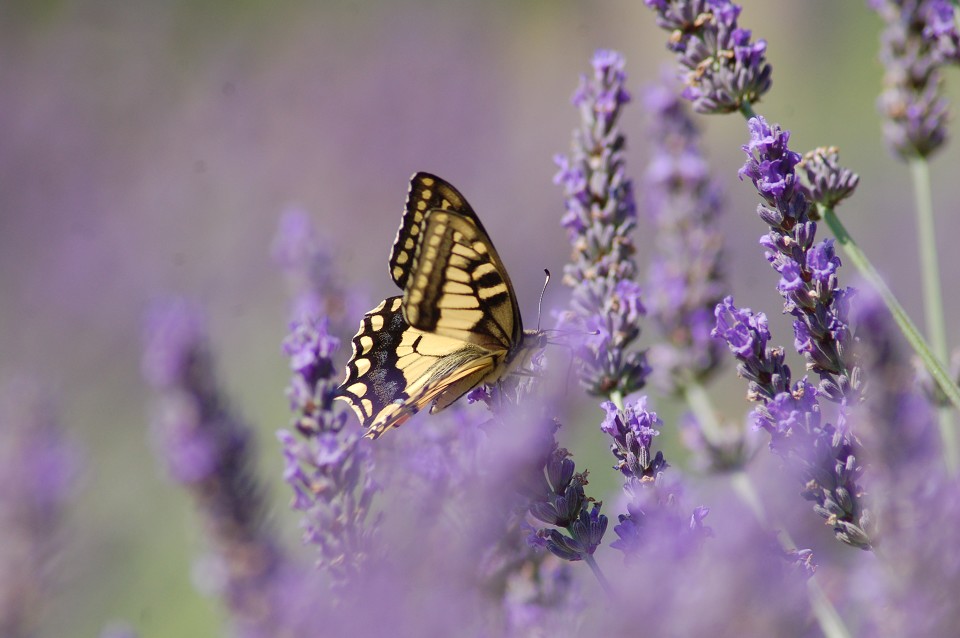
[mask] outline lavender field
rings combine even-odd
[[[0,7],[0,633],[4,636],[531,636],[949,636],[960,621],[960,388],[960,250],[960,165],[955,116],[960,90],[960,8],[950,0],[529,2],[141,2],[18,0]],[[363,315],[399,291],[387,267],[411,178],[419,170],[446,179],[468,199],[507,268],[525,329],[545,328],[552,344],[531,359],[532,372],[475,390],[437,416],[420,413],[372,442],[346,403],[332,401]],[[545,268],[553,274],[538,312]]]

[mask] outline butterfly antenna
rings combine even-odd
[[[542,304],[543,298],[548,284],[551,276],[549,269],[544,269],[545,277],[544,283],[538,303],[538,315],[537,332],[540,332]]]

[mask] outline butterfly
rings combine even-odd
[[[363,317],[358,333],[352,339],[352,355],[334,398],[348,402],[373,440],[401,424],[432,402],[430,413],[438,412],[481,384],[491,384],[512,372],[529,368],[531,356],[547,344],[543,331],[523,329],[516,296],[508,275],[490,239],[469,203],[451,184],[434,175],[420,171],[411,178],[405,210],[389,261],[389,274],[403,294],[386,299]]]

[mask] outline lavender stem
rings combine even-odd
[[[949,360],[949,352],[947,343],[942,296],[942,287],[939,270],[929,168],[929,163],[925,157],[916,157],[909,160],[909,164],[913,183],[918,232],[918,249],[921,264],[926,332],[932,353],[940,363],[946,365]],[[951,411],[941,407],[938,411],[938,425],[944,445],[947,466],[953,474],[960,466],[960,451]]]
[[[584,554],[584,560],[588,565],[602,588],[609,598],[616,599],[615,593],[612,587],[600,568],[592,554]]]
[[[718,420],[710,398],[703,386],[698,381],[693,381],[683,387],[684,397],[688,405],[700,424],[703,435],[710,443],[717,443],[721,441],[722,428]]]
[[[851,635],[842,619],[819,584],[815,576],[808,579],[807,584],[808,592],[817,621],[827,638],[851,638]]]
[[[915,205],[917,215],[919,250],[921,260],[925,316],[928,336],[932,352],[942,362],[947,362],[949,354],[943,317],[942,288],[939,273],[930,182],[929,165],[925,158],[915,158],[909,162],[914,189]]]
[[[618,390],[614,390],[609,394],[609,398],[620,411],[624,410],[624,404],[623,397],[622,393]]]

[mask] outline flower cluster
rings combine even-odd
[[[636,224],[636,212],[631,181],[625,176],[624,163],[625,139],[617,125],[621,109],[631,98],[626,90],[623,58],[616,52],[601,50],[593,58],[594,77],[583,77],[572,102],[581,110],[582,126],[575,131],[571,156],[554,158],[560,168],[554,180],[564,188],[566,211],[562,221],[573,247],[572,263],[565,267],[564,282],[572,288],[572,316],[564,317],[563,323],[575,330],[591,333],[578,350],[582,381],[592,394],[602,395],[618,392],[624,395],[643,387],[648,371],[644,354],[629,348],[640,334],[637,318],[646,312],[641,300],[639,287],[635,282],[634,244],[630,236]]]
[[[553,554],[565,560],[572,561],[582,560],[592,555],[599,545],[607,528],[607,516],[600,514],[601,503],[592,503],[585,495],[584,487],[588,482],[586,473],[575,473],[575,464],[567,450],[558,446],[553,435],[560,424],[556,423],[551,428],[550,444],[542,461],[521,487],[525,496],[529,497],[529,512],[536,519],[555,527],[536,530],[531,537],[531,542],[549,549]],[[566,534],[555,528],[565,529]]]
[[[333,409],[334,394],[337,386],[332,358],[340,342],[327,333],[327,319],[314,317],[292,322],[290,333],[283,344],[293,374],[287,393],[293,415],[293,424],[300,437],[287,430],[280,430],[277,435],[282,444],[285,463],[284,478],[294,492],[293,509],[301,512],[305,541],[318,547],[320,564],[340,583],[345,583],[356,574],[370,557],[371,539],[377,528],[368,522],[371,501],[379,488],[373,478],[373,460],[368,440],[362,438],[358,429],[346,427],[349,422],[345,412],[335,413]]]
[[[723,345],[710,337],[713,309],[722,297],[726,286],[722,263],[724,242],[716,224],[722,205],[719,186],[710,176],[708,165],[699,148],[699,134],[683,103],[670,86],[658,85],[646,91],[646,106],[652,117],[649,129],[653,142],[653,151],[645,176],[646,210],[656,229],[656,251],[652,256],[647,278],[647,305],[650,316],[659,328],[663,339],[650,348],[648,358],[657,384],[670,392],[681,392],[686,385],[702,381],[718,368]]]
[[[232,412],[217,380],[202,311],[193,303],[180,298],[157,301],[147,315],[145,329],[146,341],[142,363],[143,375],[158,397],[152,425],[161,453],[173,478],[184,485],[193,496],[212,542],[212,554],[205,563],[215,589],[225,600],[239,632],[249,636],[271,635],[281,623],[274,588],[276,577],[285,568],[284,558],[266,522],[264,492],[254,474],[253,434],[249,426]]]
[[[703,113],[723,113],[736,111],[755,103],[770,88],[772,68],[765,60],[766,44],[765,40],[751,41],[751,31],[739,27],[737,21],[742,8],[728,0],[644,0],[645,4],[656,12],[658,26],[670,32],[668,48],[676,54],[683,71],[682,80],[685,86],[683,96],[692,102],[696,111]]]
[[[732,298],[728,297],[716,309],[717,325],[713,335],[723,339],[739,362],[738,372],[749,381],[748,397],[759,404],[752,415],[755,426],[771,436],[770,448],[798,472],[804,498],[815,503],[814,508],[832,527],[837,538],[847,544],[866,549],[871,546],[869,531],[872,525],[869,511],[862,504],[863,491],[857,482],[864,470],[860,443],[847,426],[845,411],[840,408],[836,426],[823,422],[820,400],[821,391],[807,381],[806,377],[792,386],[789,367],[784,364],[783,349],[769,346],[770,334],[764,314],[734,307]]]
[[[905,158],[929,156],[945,143],[948,105],[942,94],[942,66],[949,64],[960,64],[960,34],[955,18],[956,7],[948,0],[869,0],[868,4],[882,17],[886,25],[881,40],[880,58],[885,68],[884,84],[885,88],[878,101],[878,108],[886,119],[883,130],[888,144],[896,155]]]
[[[780,276],[778,290],[785,300],[784,311],[794,317],[795,348],[806,358],[807,369],[817,373],[821,380],[819,394],[834,401],[854,402],[858,388],[853,387],[855,362],[848,353],[852,338],[847,313],[852,290],[839,288],[837,271],[840,265],[831,238],[815,243],[817,224],[810,216],[811,207],[800,186],[795,169],[801,157],[788,148],[789,133],[776,126],[770,127],[761,116],[749,120],[750,142],[742,147],[748,158],[739,175],[751,179],[763,200],[756,211],[771,230],[760,239],[767,259]]]
[[[835,147],[820,147],[805,154],[796,167],[802,193],[808,201],[820,207],[832,209],[853,193],[859,183],[859,175],[839,164],[839,150]],[[807,214],[816,222],[820,216],[816,208],[810,208]]]
[[[637,402],[621,410],[611,402],[603,402],[605,417],[600,427],[603,432],[612,438],[611,451],[617,461],[615,468],[625,477],[624,492],[627,498],[626,508],[628,513],[618,515],[618,525],[613,529],[619,538],[610,545],[621,551],[628,557],[635,557],[651,543],[651,537],[686,535],[687,539],[672,546],[676,549],[686,551],[695,547],[711,532],[702,522],[710,510],[702,506],[696,508],[690,517],[684,517],[679,512],[678,487],[667,484],[663,475],[668,465],[661,451],[652,452],[652,443],[662,423],[657,414],[647,410],[647,396],[642,396]]]

